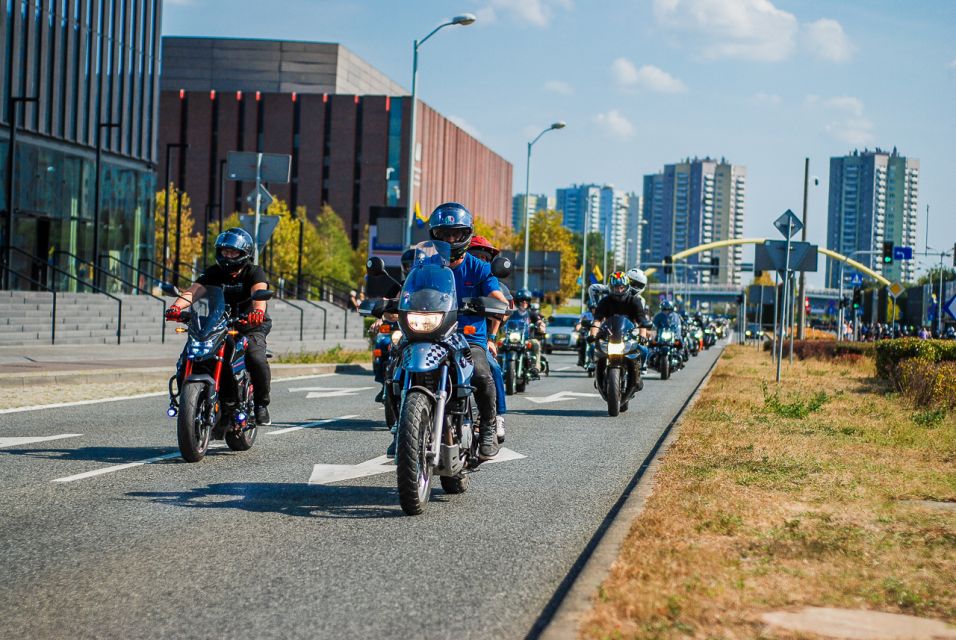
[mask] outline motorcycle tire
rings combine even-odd
[[[506,395],[514,395],[516,392],[516,377],[515,364],[514,360],[508,360],[507,367],[505,373],[505,385]]]
[[[517,380],[515,384],[515,388],[517,392],[522,393],[526,390],[527,380],[521,379],[523,380]]]
[[[621,373],[619,369],[615,368],[608,368],[605,377],[606,394],[605,394],[608,407],[608,415],[612,417],[619,415],[621,403]]]
[[[205,385],[201,383],[187,383],[180,394],[180,406],[177,423],[177,434],[180,452],[184,460],[191,463],[199,462],[203,459],[208,449],[211,433],[211,425],[205,424],[204,417],[207,411],[207,398]]]
[[[468,487],[468,476],[464,474],[460,474],[456,476],[440,476],[440,484],[445,493],[450,494],[460,494],[465,492]]]
[[[432,401],[421,391],[413,390],[407,394],[398,426],[396,456],[395,460],[397,484],[401,508],[408,515],[418,515],[423,513],[428,504],[432,487],[432,467],[427,461],[426,455],[429,448],[432,423]]]
[[[395,424],[396,420],[395,412],[391,401],[388,395],[386,395],[384,405],[385,416],[385,420],[386,424],[389,429]]]
[[[258,429],[255,420],[254,404],[251,385],[246,385],[246,400],[245,405],[248,416],[246,427],[240,430],[229,429],[225,434],[225,441],[230,450],[237,451],[247,451],[252,447],[256,439]]]
[[[670,376],[670,362],[669,358],[662,358],[660,370],[660,374],[661,380],[667,380]]]
[[[592,369],[588,369],[587,372],[587,377],[590,378],[594,376],[594,370]]]

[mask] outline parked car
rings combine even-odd
[[[554,350],[577,350],[578,340],[578,334],[573,330],[579,317],[575,315],[566,314],[551,316],[548,321],[546,337],[542,344],[542,347],[545,353],[550,353]]]

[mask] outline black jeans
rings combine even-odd
[[[489,424],[493,429],[496,424],[496,389],[490,366],[484,348],[471,344],[472,357],[474,368],[472,379],[472,384],[475,388],[475,396],[481,418],[482,428]]]
[[[264,327],[251,330],[244,334],[247,338],[247,347],[245,357],[246,366],[249,372],[254,389],[254,399],[256,406],[268,406],[270,402],[271,371],[266,354],[266,337],[271,327]]]

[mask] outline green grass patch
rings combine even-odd
[[[802,419],[822,408],[831,398],[825,391],[819,391],[808,396],[795,395],[788,401],[780,400],[780,392],[777,388],[771,393],[766,383],[762,383],[764,403],[764,407],[772,413],[785,418]]]
[[[346,364],[366,362],[371,362],[371,351],[345,349],[340,344],[332,348],[324,351],[312,351],[290,352],[276,356],[273,362],[283,364]]]
[[[942,408],[921,411],[914,413],[911,420],[917,425],[923,427],[934,427],[940,424],[946,419],[947,413],[946,409]]]

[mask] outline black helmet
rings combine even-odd
[[[667,312],[671,312],[674,308],[672,302],[668,299],[664,299],[661,303],[660,307],[661,311]]]
[[[415,256],[415,249],[408,249],[404,251],[401,257],[401,268],[403,276],[407,276],[412,268]]]
[[[449,243],[451,247],[451,260],[457,260],[463,256],[469,247],[473,233],[473,216],[463,205],[453,202],[449,202],[438,206],[429,217],[429,232],[432,239]]]
[[[249,233],[240,228],[231,228],[220,233],[216,240],[215,247],[217,264],[226,271],[232,273],[239,271],[246,265],[252,262],[254,242]],[[240,256],[233,258],[227,258],[221,253],[224,248],[233,249],[240,252]]]
[[[530,290],[522,288],[515,292],[514,299],[516,303],[523,302],[531,302],[532,298],[532,294]]]

